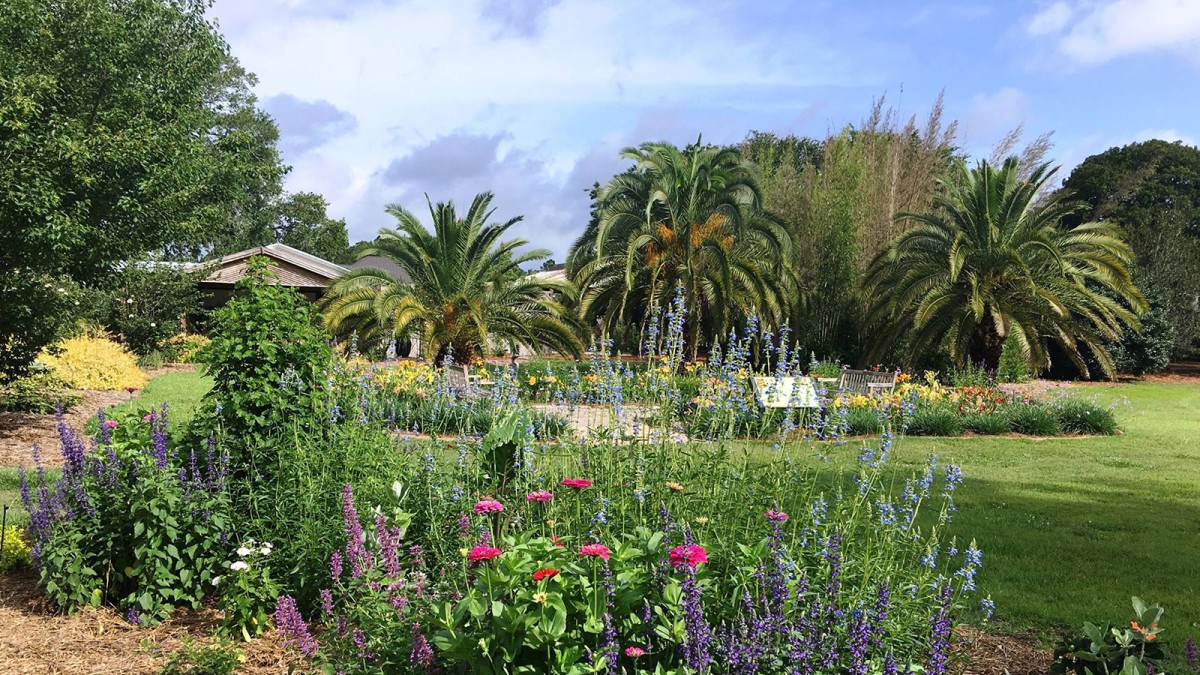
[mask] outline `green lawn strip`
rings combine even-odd
[[[164,403],[168,404],[170,421],[173,427],[184,425],[191,420],[199,406],[201,399],[211,388],[213,384],[212,378],[197,371],[166,373],[153,378],[134,399],[112,406],[106,410],[106,415],[118,415],[129,410],[147,410],[153,407],[159,407]],[[95,422],[89,422],[89,430],[94,432]]]
[[[959,508],[952,530],[961,540],[975,538],[984,552],[985,566],[979,577],[980,592],[994,596],[999,620],[1014,630],[1077,629],[1085,621],[1128,622],[1131,595],[1163,604],[1167,642],[1179,649],[1186,634],[1200,636],[1200,467],[1200,385],[1137,384],[1082,388],[1076,393],[1105,404],[1116,403],[1124,434],[1110,437],[1031,439],[1014,437],[906,438],[899,442],[892,461],[903,474],[920,468],[930,453],[961,466],[967,480],[955,495]]]

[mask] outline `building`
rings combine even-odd
[[[212,272],[198,284],[204,298],[203,305],[205,310],[210,310],[224,305],[232,296],[236,283],[246,275],[250,258],[258,255],[268,260],[269,269],[277,275],[281,285],[295,289],[310,301],[315,301],[323,295],[327,287],[337,278],[346,273],[349,269],[283,244],[275,243],[230,254],[218,260],[204,265],[212,267]]]

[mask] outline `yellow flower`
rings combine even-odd
[[[707,524],[710,518],[701,516],[702,517],[696,517],[694,520],[695,523],[702,526]]]
[[[685,487],[681,484],[676,482],[670,481],[665,482],[665,486],[674,491],[683,491]]]
[[[530,376],[528,382],[530,386],[535,386],[537,383],[537,378],[534,376]]]
[[[469,554],[469,549],[464,547],[460,549],[460,552],[463,557],[467,557]]]
[[[548,595],[544,592],[538,592],[533,595],[533,600],[539,604],[545,604],[548,599]]]

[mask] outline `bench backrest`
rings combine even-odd
[[[882,391],[891,392],[895,386],[897,376],[896,372],[871,371],[845,369],[838,380],[838,391],[868,395]]]

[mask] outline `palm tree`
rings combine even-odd
[[[587,323],[598,321],[608,331],[623,323],[638,323],[650,308],[664,304],[682,287],[688,311],[685,331],[693,359],[702,344],[724,333],[735,320],[758,313],[770,324],[780,321],[789,285],[782,263],[790,250],[790,236],[781,222],[765,213],[752,165],[744,161],[736,149],[704,147],[698,142],[681,150],[668,142],[648,143],[621,151],[621,156],[637,164],[596,191],[596,215],[569,253],[568,275],[581,288],[580,313]]]
[[[1147,307],[1128,270],[1134,256],[1117,225],[1092,221],[1067,230],[1059,221],[1082,207],[1060,193],[1037,199],[1056,171],[1043,163],[1025,179],[1020,178],[1017,158],[1011,157],[998,170],[982,161],[972,170],[960,161],[950,179],[942,180],[931,213],[897,215],[916,224],[895,238],[870,264],[863,281],[868,304],[868,324],[878,327],[868,359],[877,360],[897,339],[908,336],[908,359],[947,344],[952,358],[960,365],[969,362],[993,371],[998,365],[1004,341],[1012,336],[1033,368],[1049,366],[1049,344],[1057,344],[1086,376],[1088,371],[1082,350],[1085,345],[1110,377],[1113,366],[1105,344],[1119,336],[1125,326],[1139,327],[1137,315]]]
[[[434,229],[431,233],[414,214],[395,203],[385,209],[398,220],[398,229],[382,229],[373,246],[360,252],[359,258],[378,254],[392,260],[411,278],[411,283],[375,267],[354,270],[335,281],[322,301],[325,321],[336,334],[356,333],[363,337],[392,337],[419,334],[424,355],[440,365],[451,348],[457,361],[464,362],[485,349],[491,339],[534,347],[547,347],[572,356],[581,355],[580,326],[559,301],[576,293],[568,281],[526,275],[520,266],[548,257],[550,252],[540,249],[517,253],[527,242],[522,239],[500,240],[507,230],[522,219],[517,217],[500,224],[490,224],[492,193],[477,194],[464,218],[459,218],[452,201],[433,205],[426,197]]]

